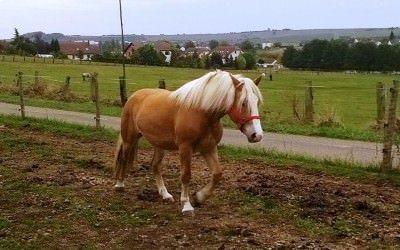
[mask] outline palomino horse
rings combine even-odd
[[[179,154],[182,190],[180,200],[183,207],[182,212],[194,212],[189,199],[189,184],[191,177],[191,165],[192,155],[198,151],[204,158],[212,173],[211,181],[195,194],[195,202],[202,203],[210,196],[221,178],[222,172],[218,161],[217,146],[222,137],[223,130],[220,119],[227,114],[237,125],[241,132],[247,136],[248,141],[252,143],[260,141],[263,136],[258,109],[258,105],[262,102],[262,96],[257,86],[261,79],[261,76],[254,80],[222,71],[208,73],[201,77],[187,83],[175,91],[171,92],[163,89],[144,89],[136,91],[128,100],[123,109],[121,119],[121,131],[116,151],[115,164],[116,190],[124,190],[124,180],[128,167],[136,164],[138,141],[143,135],[155,149],[152,164],[156,185],[159,193],[163,199],[174,201],[173,196],[167,191],[161,174],[162,162],[164,155],[164,150],[178,150]]]

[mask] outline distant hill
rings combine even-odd
[[[255,43],[260,43],[269,41],[274,42],[305,42],[314,39],[327,39],[350,38],[360,38],[358,39],[373,38],[377,39],[390,37],[389,36],[392,29],[395,35],[398,39],[400,36],[400,30],[399,26],[394,28],[367,28],[345,29],[319,29],[293,30],[289,29],[279,30],[250,31],[244,32],[220,33],[214,34],[186,34],[166,35],[162,34],[158,35],[143,35],[129,34],[125,35],[125,39],[127,42],[138,41],[147,41],[166,40],[180,43],[191,40],[189,41],[207,42],[211,40],[224,41],[232,43],[238,43],[247,39]],[[25,34],[23,35],[30,38],[38,34],[41,35],[43,40],[49,42],[53,39],[57,39],[61,41],[92,40],[97,41],[120,40],[120,35],[84,36],[86,35],[66,35],[59,33],[46,34],[40,31]]]

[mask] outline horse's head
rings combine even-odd
[[[262,139],[263,135],[258,108],[260,103],[262,102],[262,96],[258,88],[258,84],[259,84],[261,80],[261,76],[254,80],[254,81],[250,79],[231,75],[232,82],[235,88],[235,97],[233,103],[229,109],[228,114],[232,121],[236,123],[241,132],[246,135],[249,142],[252,143],[258,142]]]

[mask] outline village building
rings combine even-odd
[[[60,45],[60,50],[63,55],[67,56],[68,59],[83,60],[91,60],[92,57],[96,55],[100,54],[100,49],[98,45],[96,44],[90,43],[90,41],[86,41],[84,42],[80,41],[78,42],[61,42]]]
[[[169,63],[171,62],[172,50],[172,45],[167,41],[160,40],[153,43],[141,42],[140,41],[136,42],[131,42],[127,47],[124,52],[124,56],[128,59],[130,59],[133,55],[139,48],[144,46],[146,44],[152,44],[155,50],[165,56],[165,63]]]
[[[226,59],[231,59],[232,61],[236,60],[239,56],[239,55],[243,53],[241,49],[237,46],[231,45],[227,45],[229,46],[217,46],[213,51],[220,54],[221,55],[223,64],[226,64]]]

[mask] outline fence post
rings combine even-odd
[[[35,85],[38,85],[39,83],[39,71],[35,71],[35,74],[34,79]]]
[[[385,86],[382,82],[378,82],[376,86],[377,94],[376,98],[377,106],[377,124],[380,124],[385,119],[386,105],[386,91]]]
[[[65,83],[65,88],[69,88],[70,86],[70,81],[71,77],[70,76],[66,76]]]
[[[384,125],[384,134],[383,151],[382,149],[383,156],[382,165],[381,167],[386,170],[388,170],[392,168],[392,160],[393,162],[392,153],[392,148],[394,137],[395,128],[396,120],[396,111],[398,92],[398,88],[399,82],[395,80],[393,82],[393,86],[390,90],[390,100],[387,118],[387,122]]]
[[[125,104],[127,102],[127,98],[126,83],[126,79],[123,79],[125,78],[120,76],[119,78],[120,88],[120,95],[122,106],[123,108]]]
[[[20,106],[21,118],[24,119],[25,119],[25,108],[23,92],[23,83],[22,78],[23,74],[22,72],[18,72],[17,77],[17,83],[19,91],[20,101]]]
[[[314,120],[314,105],[313,107],[314,99],[313,90],[312,81],[308,81],[306,82],[307,86],[305,88],[305,121],[309,123],[313,122]]]
[[[99,97],[98,80],[98,72],[97,74],[96,72],[92,74],[91,80],[91,84],[93,87],[94,93],[94,100],[96,108],[96,115],[94,118],[96,122],[96,128],[99,129],[101,128],[100,119],[100,106],[99,101],[100,103]]]
[[[161,89],[165,89],[166,88],[165,79],[160,79],[158,83],[159,83],[159,88]]]

